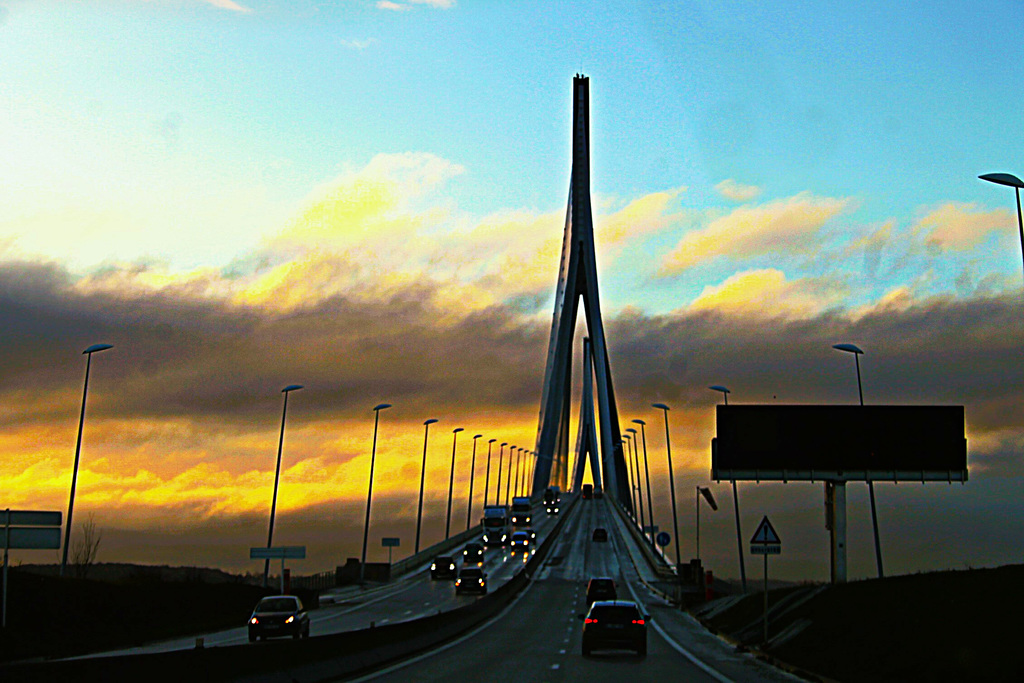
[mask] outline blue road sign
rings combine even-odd
[[[663,547],[669,545],[671,541],[671,538],[668,532],[663,531],[658,533],[655,540],[658,545]]]

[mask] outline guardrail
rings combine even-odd
[[[391,579],[404,575],[419,565],[428,561],[437,555],[448,554],[462,545],[482,535],[482,525],[478,524],[469,529],[426,548],[417,553],[391,564]]]
[[[640,530],[633,520],[614,497],[608,497],[613,507],[617,512],[636,541],[652,569],[656,571],[661,578],[668,580],[674,580],[677,575],[662,553],[656,551],[652,548],[650,540]]]
[[[0,666],[0,679],[29,683],[70,680],[80,683],[94,681],[130,681],[152,679],[156,673],[162,678],[188,680],[193,682],[224,681],[301,680],[307,682],[338,680],[428,650],[469,630],[498,614],[511,603],[539,568],[578,500],[576,495],[567,505],[563,514],[522,570],[502,586],[468,605],[417,620],[302,640],[284,641],[260,646],[242,645],[129,656]]]

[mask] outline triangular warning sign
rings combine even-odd
[[[781,540],[767,517],[765,515],[749,543],[756,544],[780,544]]]

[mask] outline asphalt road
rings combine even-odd
[[[534,682],[653,680],[720,681],[799,681],[754,660],[748,655],[737,655],[677,609],[658,603],[643,587],[631,554],[632,539],[621,534],[619,522],[605,501],[580,501],[535,580],[506,611],[479,629],[431,653],[356,679],[360,681],[401,682],[412,680],[480,680],[483,671],[487,681]],[[593,576],[610,576],[615,579],[622,599],[639,599],[646,613],[654,612],[658,627],[648,628],[648,655],[643,658],[630,651],[599,652],[585,659],[581,653],[581,623],[578,615],[585,613],[586,582]],[[609,530],[609,543],[591,542],[592,529],[599,526]]]
[[[453,580],[430,580],[429,562],[394,583],[361,591],[349,591],[341,593],[339,602],[310,611],[310,637],[363,629],[370,626],[407,621],[456,608],[479,598],[479,595],[455,595]],[[248,643],[248,628],[242,624],[236,628],[169,640],[138,647],[92,654],[87,657],[114,656],[161,652],[195,648],[196,638],[204,638],[204,648]],[[522,552],[511,554],[507,548],[495,547],[486,549],[484,569],[487,574],[489,590],[494,590],[514,576],[522,567],[527,559]],[[537,533],[537,546],[541,543],[559,518],[545,514],[543,505],[538,505],[533,512],[534,529]],[[461,548],[454,554],[461,558]]]

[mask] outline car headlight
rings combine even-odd
[[[530,540],[524,539],[523,541],[523,545],[528,545],[529,541]]]
[[[468,554],[468,551],[466,550],[464,550],[463,554],[466,555]]]
[[[290,616],[285,620],[286,625],[287,624],[293,623],[295,619],[294,615]]]
[[[251,624],[255,625],[259,623],[259,619],[254,616],[250,619],[250,624]]]
[[[482,587],[483,586],[485,582],[483,578],[479,579],[479,583]]]
[[[431,567],[429,568],[432,570],[436,570],[436,564],[432,563]]]
[[[507,540],[507,534],[503,534],[501,539],[503,543],[504,542]]]
[[[456,583],[456,586],[461,585],[461,578],[459,579],[457,579],[455,583]]]

